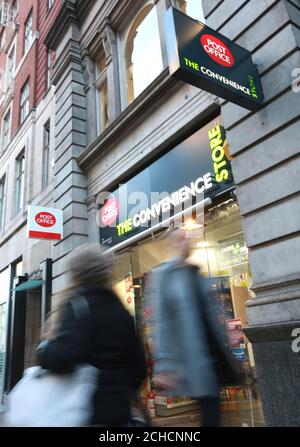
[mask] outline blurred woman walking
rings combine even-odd
[[[122,426],[127,425],[130,418],[130,402],[137,394],[139,388],[146,374],[146,367],[145,358],[142,346],[136,334],[133,320],[118,298],[109,286],[109,273],[112,261],[98,244],[86,244],[73,251],[69,257],[67,268],[70,282],[69,287],[60,293],[56,298],[57,305],[50,321],[50,329],[45,340],[39,346],[37,350],[38,363],[41,367],[60,374],[72,372],[76,366],[83,364],[91,364],[99,370],[98,386],[93,398],[93,414],[90,425],[113,426]]]

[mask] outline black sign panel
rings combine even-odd
[[[252,61],[251,53],[211,28],[191,18],[174,8],[170,8],[166,15],[166,27],[168,54],[170,73],[175,78],[186,82],[243,107],[250,110],[257,110],[263,102],[263,95],[259,76],[255,66]]]
[[[222,116],[212,121],[157,160],[127,182],[114,191],[108,196],[98,213],[97,220],[100,230],[101,244],[112,247],[152,227],[171,215],[177,205],[186,205],[191,198],[193,190],[200,191],[202,199],[215,196],[226,190],[234,184],[231,171],[230,158],[225,132],[222,126]]]

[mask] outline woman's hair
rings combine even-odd
[[[71,283],[75,288],[81,287],[88,288],[100,288],[108,285],[109,274],[111,263],[111,258],[99,244],[85,244],[72,251],[68,257],[67,262],[67,269],[70,275]]]
[[[72,251],[68,256],[66,262],[66,270],[69,275],[69,285],[65,288],[53,296],[54,306],[47,319],[42,330],[42,338],[50,339],[54,337],[60,324],[61,320],[63,306],[65,305],[79,288],[107,288],[109,284],[109,280],[110,268],[112,264],[111,258],[99,244],[85,244]]]

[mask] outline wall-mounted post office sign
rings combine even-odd
[[[166,27],[169,67],[171,76],[188,83],[250,110],[257,110],[263,102],[263,95],[259,75],[249,52],[229,39],[207,26],[193,19],[174,8],[170,8],[166,15]]]
[[[49,208],[38,206],[32,206],[28,206],[27,234],[27,238],[32,238],[54,240],[61,240],[63,236],[63,214],[62,210],[53,208]]]

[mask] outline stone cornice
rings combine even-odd
[[[279,288],[281,288],[289,286],[299,285],[300,283],[300,273],[296,273],[298,274],[292,274],[288,276],[277,278],[275,280],[271,280],[259,283],[256,283],[251,286],[251,289],[257,294],[262,294],[265,292],[272,290],[276,290]]]
[[[255,298],[247,301],[247,306],[248,308],[265,305],[269,305],[280,302],[285,301],[296,300],[300,300],[300,274],[292,274],[285,277],[279,278],[262,283],[251,286],[251,290],[255,292],[256,296]]]
[[[245,327],[243,329],[247,337],[252,343],[256,343],[263,342],[263,343],[281,341],[293,341],[292,333],[293,329],[300,327],[300,320],[291,320],[293,321],[253,326]]]
[[[58,82],[68,70],[72,63],[82,64],[82,60],[80,52],[79,43],[75,40],[71,39],[67,45],[57,61],[56,60],[55,69],[53,75],[53,79],[52,81],[55,86]]]
[[[85,18],[89,12],[89,11],[93,5],[97,0],[77,0],[77,16],[79,20],[79,22],[82,22]]]
[[[78,24],[79,20],[78,19],[76,4],[76,0],[64,0],[61,8],[50,30],[44,40],[44,44],[50,49],[55,50],[57,44],[63,36],[65,32],[69,25],[73,23]]]
[[[125,19],[131,16],[131,14],[133,7],[136,3],[136,1],[134,0],[120,0],[111,11],[110,18],[111,23],[112,23],[115,28],[119,28]],[[141,2],[140,7],[140,9],[143,5]]]
[[[78,158],[79,165],[84,169],[86,168],[98,158],[99,158],[112,146],[134,127],[149,114],[153,112],[153,109],[159,107],[162,101],[172,90],[181,85],[181,83],[170,77],[168,69],[165,69],[148,88],[113,121],[110,126],[95,139],[82,153]]]
[[[87,197],[86,202],[88,209],[88,211],[90,211],[94,209],[98,209],[98,206],[96,202],[96,195],[91,195]]]

